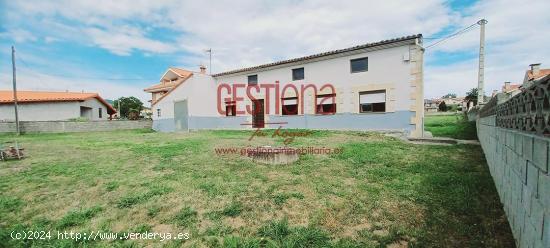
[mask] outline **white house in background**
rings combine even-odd
[[[31,91],[17,91],[18,107],[19,121],[50,121],[74,119],[79,117],[94,121],[108,120],[116,111],[113,107],[96,93],[55,92]],[[14,121],[15,117],[13,91],[7,90],[0,90],[0,121]]]
[[[205,73],[205,67],[201,68],[201,72],[192,72],[171,67],[161,78],[161,82],[171,81],[175,84],[159,97],[153,96],[151,109],[153,113],[153,129],[160,131],[180,131],[200,129],[249,129],[258,127],[275,128],[295,128],[357,130],[400,130],[417,137],[422,135],[423,117],[423,59],[422,34],[361,45],[283,61],[209,75]],[[302,91],[301,86],[314,85]],[[144,90],[148,92],[159,84]],[[247,89],[252,96],[252,100],[247,94]],[[291,86],[296,86],[297,91],[292,90]]]

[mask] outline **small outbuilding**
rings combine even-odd
[[[20,121],[50,121],[67,120],[81,118],[92,121],[109,120],[116,111],[111,105],[96,93],[58,92],[32,91],[17,91],[18,112]],[[9,90],[0,90],[0,121],[11,121],[15,120],[14,107],[14,98],[13,91]]]

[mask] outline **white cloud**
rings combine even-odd
[[[501,88],[504,82],[509,81],[516,83],[521,83],[530,63],[543,63],[543,67],[550,67],[550,47],[548,43],[550,34],[542,30],[547,30],[550,23],[546,10],[550,8],[550,2],[542,0],[534,1],[523,1],[491,0],[489,1],[481,1],[468,10],[469,15],[462,18],[458,23],[464,27],[482,18],[486,18],[490,22],[486,25],[485,94],[490,95],[493,90]],[[446,66],[426,66],[425,79],[426,96],[435,97],[443,95],[449,92],[453,92],[463,95],[468,89],[477,87],[477,71],[478,63],[477,58],[474,60],[464,61]],[[439,46],[434,49],[449,52],[473,52],[478,53],[479,45],[479,28],[476,29]],[[429,50],[425,56],[431,56]]]
[[[37,15],[41,21],[33,23],[40,29],[49,31],[66,40],[72,40],[98,46],[118,55],[127,55],[137,50],[147,53],[165,53],[178,51],[193,55],[183,58],[194,65],[204,57],[202,50],[211,46],[215,52],[216,60],[214,66],[219,70],[223,70],[334,49],[422,32],[436,32],[451,22],[455,15],[440,0],[422,0],[409,5],[407,1],[391,1],[373,4],[366,1],[298,1],[290,0],[274,2],[250,1],[216,1],[212,2],[188,1],[96,1],[74,0],[70,1],[30,1],[9,3],[22,15],[9,17],[21,21],[25,18],[36,19]],[[164,41],[148,34],[147,29],[158,27],[172,29],[175,41]],[[430,15],[425,15],[425,10],[430,10]],[[73,22],[69,28],[66,20]]]
[[[180,58],[173,64],[195,69],[201,64],[208,64],[207,54],[202,51],[207,48],[213,48],[213,67],[216,72],[305,55],[385,39],[420,33],[430,37],[447,27],[465,27],[482,18],[487,18],[486,92],[499,88],[503,81],[520,82],[529,63],[538,62],[550,66],[550,48],[547,30],[550,23],[546,10],[550,8],[550,2],[544,0],[524,1],[496,0],[481,1],[469,8],[458,12],[451,10],[448,3],[442,0],[402,1],[349,1],[307,0],[301,1],[287,0],[272,2],[247,0],[239,1],[157,1],[137,0],[109,1],[66,0],[62,1],[15,1],[6,3],[13,11],[5,11],[7,20],[12,20],[7,30],[21,30],[25,23],[29,28],[19,39],[31,41],[37,37],[52,41],[60,40],[100,47],[118,55],[124,56],[137,52],[150,56],[161,54],[177,54]],[[477,85],[477,60],[468,60],[442,66],[430,64],[425,71],[425,96],[432,97],[443,95],[450,91],[460,94]],[[440,45],[426,52],[426,60],[437,61],[433,51],[477,53],[480,30],[476,29]],[[170,39],[161,39],[155,31],[160,28],[167,34],[161,35]],[[106,89],[117,87],[114,83],[105,83]]]
[[[83,31],[89,35],[94,44],[98,45],[98,46],[110,51],[115,54],[123,56],[130,55],[132,50],[136,49],[152,53],[166,53],[175,51],[174,47],[168,44],[163,43],[163,42],[146,38],[141,30],[133,27],[118,27],[114,30],[105,30],[97,28],[88,28]]]
[[[11,39],[12,39],[17,43],[21,43],[30,41],[31,42],[37,41],[37,37],[35,36],[30,32],[26,30],[20,29],[13,29],[5,32],[0,33],[0,38]]]
[[[116,84],[112,81],[104,80],[84,79],[75,77],[71,79],[63,76],[57,76],[44,74],[31,71],[22,70],[17,74],[18,90],[58,91],[85,92],[90,92],[99,93],[102,98],[109,99],[116,99],[122,96],[134,96],[139,98],[147,106],[147,100],[151,97],[143,91],[141,85]],[[12,89],[12,79],[11,74],[7,71],[3,71],[0,75],[0,89]]]

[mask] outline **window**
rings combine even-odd
[[[236,116],[236,102],[234,101],[230,101],[226,102],[226,116]]]
[[[350,60],[351,73],[363,72],[368,71],[368,57],[364,57],[366,58],[362,58],[354,59]]]
[[[316,115],[317,114],[335,114],[336,112],[336,100],[335,98],[336,94],[326,94],[324,95],[317,95]]]
[[[157,117],[161,117],[161,109],[157,109]]]
[[[386,92],[385,90],[381,90],[379,91],[374,91],[360,92],[359,95],[359,110],[361,113],[376,112],[385,112],[386,106]]]
[[[292,80],[303,80],[304,78],[304,69],[303,67],[301,68],[292,69]]]
[[[289,97],[287,98],[283,98],[281,99],[282,103],[281,102],[282,108],[282,115],[297,115],[298,113],[298,98],[296,97]]]
[[[99,108],[98,110],[98,114],[99,118],[102,118],[102,108]]]
[[[248,84],[257,84],[258,82],[258,75],[249,75],[248,78]]]

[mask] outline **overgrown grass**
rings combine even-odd
[[[251,131],[208,131],[183,134],[167,134],[137,130],[131,131],[61,134],[30,134],[17,137],[6,135],[0,136],[1,141],[17,139],[29,156],[21,161],[12,160],[0,164],[0,244],[9,247],[106,247],[110,246],[131,247],[151,246],[188,247],[384,247],[388,245],[422,247],[513,247],[513,240],[501,206],[479,146],[454,145],[450,146],[413,145],[375,133],[325,131],[316,131],[311,137],[297,138],[290,146],[343,148],[343,153],[331,155],[308,155],[291,165],[263,165],[237,154],[217,155],[214,147],[280,146],[283,139],[259,136],[248,142]],[[190,233],[190,240],[130,240],[83,242],[68,240],[12,240],[10,232],[29,230],[71,230],[76,231]]]
[[[459,139],[470,140],[477,140],[476,123],[467,121],[463,115],[427,115],[425,118],[425,130],[430,132],[436,137],[447,137]]]

